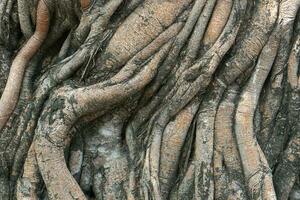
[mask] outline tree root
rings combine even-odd
[[[174,65],[174,62],[188,39],[194,27],[205,4],[205,0],[197,0],[194,4],[186,23],[180,32],[176,37],[171,49],[166,59],[162,65],[163,70],[159,70],[157,75],[149,86],[145,90],[142,99],[140,100],[142,105],[150,99],[165,81],[166,77],[169,73]],[[127,131],[126,135],[132,134],[138,132],[137,130],[144,124],[149,117],[151,112],[152,112],[153,108],[157,106],[163,96],[159,90],[159,93],[152,102],[140,109],[133,119],[131,121],[129,126],[131,130]]]
[[[17,188],[16,193],[16,198],[22,200],[39,200],[38,196],[39,190],[39,185],[41,184],[41,180],[40,173],[39,173],[36,159],[35,155],[34,144],[32,144],[30,149],[29,150],[24,167],[24,171],[21,179],[18,180]]]
[[[159,187],[159,180],[158,176],[159,172],[159,153],[161,146],[162,135],[167,124],[173,116],[174,116],[198,93],[202,94],[210,82],[213,74],[216,68],[225,54],[231,46],[237,33],[239,21],[239,17],[237,17],[236,9],[242,6],[237,2],[235,2],[234,7],[229,20],[222,34],[218,40],[209,51],[190,68],[185,71],[181,76],[175,86],[170,92],[163,103],[164,106],[151,118],[149,132],[151,132],[151,137],[149,141],[150,145],[146,151],[151,153],[146,153],[149,157],[145,159],[151,161],[150,166],[144,166],[145,176],[151,184],[153,188],[155,198],[159,199],[161,195]],[[186,80],[186,77],[192,77],[196,76],[195,80]],[[223,40],[225,34],[227,39],[225,43]],[[147,174],[151,176],[147,178]]]
[[[196,199],[207,199],[214,200],[214,183],[212,173],[213,175],[213,149],[214,139],[215,119],[217,111],[218,106],[224,91],[224,86],[215,84],[211,89],[212,92],[208,93],[204,98],[200,106],[198,113],[196,125],[195,151],[193,160],[195,164],[195,186],[194,191]]]
[[[290,46],[291,30],[289,33],[285,33],[282,39],[279,47],[278,54],[274,62],[273,68],[265,90],[262,94],[259,107],[261,115],[260,130],[257,135],[257,139],[264,152],[271,167],[273,166],[273,159],[270,160],[267,154],[272,153],[266,149],[271,147],[268,147],[270,138],[272,137],[272,133],[274,129],[275,122],[281,106],[283,102],[284,88],[285,77],[286,67],[286,63],[288,59],[288,53]]]
[[[15,50],[17,47],[19,38],[19,34],[18,31],[14,31],[19,29],[19,19],[16,17],[17,13],[17,5],[16,0],[2,0],[0,4],[0,44],[4,46],[6,48],[10,50]]]
[[[184,9],[191,1],[191,0],[172,2],[164,0],[157,2],[153,2],[148,0],[144,2],[143,6],[138,7],[133,13],[126,18],[126,19],[118,29],[110,41],[105,51],[101,56],[101,67],[104,67],[108,70],[118,70],[122,66],[134,55],[141,50],[160,34],[162,32],[174,22],[176,18]],[[145,24],[145,20],[147,21]]]
[[[162,0],[111,0],[107,1],[77,0],[64,0],[53,3],[49,0],[32,0],[27,4],[21,0],[0,0],[0,42],[3,46],[3,32],[11,37],[9,26],[14,24],[14,19],[5,19],[19,9],[20,27],[23,34],[22,40],[30,38],[28,42],[18,54],[12,66],[22,65],[22,70],[12,67],[19,84],[14,88],[10,86],[13,79],[9,79],[6,86],[14,89],[11,105],[6,107],[8,114],[0,125],[1,136],[0,143],[0,198],[15,199],[76,199],[80,200],[107,199],[251,199],[291,199],[299,187],[300,140],[299,133],[299,68],[299,14],[300,0],[263,0],[255,2],[244,0],[178,0],[174,1]],[[44,7],[44,31],[40,40],[34,40],[40,26],[41,3]],[[53,44],[59,53],[44,51]],[[7,99],[6,88],[0,101],[0,113],[5,114],[1,106],[2,98]],[[32,56],[34,59],[28,70],[24,70]],[[41,61],[44,69],[34,71]],[[36,31],[32,37],[32,28],[37,21]],[[52,28],[48,34],[50,16]],[[294,45],[289,53],[292,37]]]
[[[235,106],[239,90],[238,84],[234,84],[228,88],[218,108],[215,124],[215,130],[214,153],[213,157],[215,194],[215,199],[247,199],[247,193],[243,185],[245,184],[242,172],[241,162],[236,142],[234,135],[233,125],[234,119]]]
[[[300,85],[298,81],[300,77],[298,77],[298,71],[300,51],[300,39],[299,34],[295,41],[292,49],[290,53],[288,64],[288,82],[290,90],[288,98],[288,123],[290,128],[289,130],[291,137],[279,163],[275,170],[274,177],[274,182],[276,191],[279,199],[288,200],[289,196],[299,174],[300,152],[300,128],[299,124],[300,116],[299,112],[300,102]],[[297,33],[298,30],[294,31]]]
[[[276,78],[272,84],[272,89],[267,91],[265,103],[262,103],[263,107],[262,114],[262,128],[260,133],[258,136],[260,143],[264,147],[263,149],[269,164],[272,169],[277,162],[279,157],[280,152],[283,150],[284,146],[287,142],[289,136],[289,132],[286,128],[286,122],[288,111],[284,107],[288,107],[288,103],[290,87],[286,80],[287,79],[286,74],[287,69],[282,70],[278,72],[283,66],[286,67],[286,62],[288,59],[288,54],[291,44],[290,38],[292,37],[292,29],[300,2],[290,0],[292,1],[284,1],[280,4],[279,15],[280,26],[282,26],[282,41],[280,45],[280,49],[274,64],[274,72],[270,78]],[[280,110],[276,116],[276,108],[278,103],[281,103]],[[272,130],[270,130],[270,126],[272,126],[272,120],[276,121]],[[271,107],[267,106],[268,101],[271,103]],[[277,97],[282,94],[282,100],[280,101],[280,97]],[[280,81],[283,82],[282,86],[280,85]],[[282,91],[278,90],[283,87]],[[273,130],[273,134],[269,133]],[[288,30],[287,34],[285,30]]]
[[[161,186],[161,190],[163,199],[166,199],[168,197],[170,190],[173,186],[176,179],[176,175],[178,171],[178,165],[180,161],[180,155],[182,151],[189,129],[195,114],[199,106],[199,102],[196,101],[191,103],[178,114],[174,120],[174,121],[169,123],[165,129],[162,141],[160,165],[159,175]]]
[[[215,7],[206,31],[203,40],[203,44],[205,48],[203,49],[209,49],[209,47],[213,45],[213,44],[217,39],[222,32],[223,29],[226,24],[227,21],[230,14],[233,2],[232,0],[218,0]]]
[[[248,186],[248,191],[251,198],[256,199],[262,198],[267,199],[275,199],[276,197],[272,180],[272,175],[265,157],[254,135],[254,127],[253,123],[254,113],[257,105],[260,92],[274,61],[278,49],[279,41],[274,32],[269,41],[263,49],[258,61],[256,68],[240,97],[235,117],[235,128],[237,141],[245,176]]]
[[[237,44],[236,44],[231,52],[231,56],[226,62],[224,66],[217,75],[218,79],[223,82],[227,85],[229,85],[250,66],[252,65],[253,60],[256,60],[261,50],[266,43],[274,26],[276,22],[278,12],[278,2],[273,0],[263,0],[265,1],[260,1],[256,8],[255,12],[256,14],[250,19],[249,26],[247,27],[250,31],[239,39]]]
[[[34,32],[33,27],[34,27],[32,23],[31,22],[30,15],[31,17],[29,5],[25,0],[17,0],[18,4],[18,13],[20,22],[20,26],[21,30],[24,35],[25,38],[28,39],[32,36]]]
[[[31,58],[36,53],[43,42],[46,38],[48,32],[49,26],[49,11],[46,4],[45,4],[44,0],[41,0],[38,5],[37,14],[37,23],[36,30],[34,34],[25,45],[18,54],[14,60],[12,64],[6,86],[0,100],[0,114],[1,112],[0,121],[0,128],[1,130],[12,113],[17,103],[19,96],[21,86],[26,66]]]
[[[161,61],[166,55],[172,42],[168,42],[138,74],[127,82],[106,87],[99,89],[97,85],[93,85],[86,88],[81,88],[67,92],[63,91],[54,96],[50,103],[46,106],[37,126],[36,153],[39,167],[47,188],[50,199],[75,199],[73,198],[85,199],[84,195],[78,185],[69,172],[65,163],[63,153],[65,145],[69,142],[71,135],[69,135],[69,131],[73,124],[82,116],[95,112],[95,110],[103,109],[108,109],[109,107],[119,103],[143,88],[147,84],[152,80]],[[64,189],[59,186],[64,184]],[[89,98],[85,98],[87,94]],[[106,111],[103,110],[102,114]]]
[[[22,139],[21,137],[20,145],[16,153],[12,170],[11,176],[13,181],[17,179],[19,175],[21,167],[23,164],[28,150],[32,141],[36,124],[45,101],[47,98],[50,91],[56,86],[65,80],[73,74],[86,60],[89,56],[93,55],[98,48],[101,44],[97,43],[101,38],[103,36],[103,32],[110,18],[118,7],[122,1],[118,0],[119,1],[111,1],[106,4],[104,8],[105,14],[100,16],[92,26],[91,31],[86,40],[87,40],[85,44],[74,54],[66,58],[53,66],[53,68],[45,76],[41,78],[41,81],[34,93],[32,101],[28,103],[27,107],[23,111],[21,119],[24,119],[24,124],[18,127],[17,134],[23,134]]]
[[[274,184],[276,191],[276,192],[278,199],[286,200],[290,197],[289,196],[299,174],[300,153],[300,149],[299,147],[300,142],[299,131],[300,129],[299,124],[297,127],[293,127],[294,134],[291,139],[286,150],[284,152],[278,166],[276,168],[274,175]],[[299,94],[298,96],[298,102],[299,100]]]

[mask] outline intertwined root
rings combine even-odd
[[[298,75],[299,67],[300,48],[299,25],[295,31],[298,35],[293,42],[293,46],[291,50],[288,62],[288,79],[288,87],[290,91],[288,98],[288,115],[287,113],[289,129],[291,137],[283,154],[280,159],[279,163],[274,174],[274,181],[275,188],[280,199],[288,199],[294,185],[299,174],[300,150],[299,146],[300,138],[300,127],[298,122],[300,118],[299,112],[300,100],[300,86],[299,82],[300,78]]]
[[[140,0],[124,1],[120,0],[100,1],[81,0],[74,4],[74,10],[62,24],[56,36],[50,31],[59,27],[56,20],[73,2],[55,4],[50,1],[39,0],[37,9],[36,29],[33,34],[29,6],[22,0],[18,0],[20,24],[24,37],[29,39],[14,60],[6,87],[0,101],[0,129],[5,127],[2,137],[8,142],[4,158],[9,161],[6,167],[0,167],[4,172],[10,168],[10,178],[0,175],[0,182],[10,182],[12,197],[16,194],[17,199],[86,199],[94,196],[98,199],[119,199],[125,196],[130,199],[237,199],[277,199],[288,199],[299,173],[299,125],[295,122],[299,117],[299,39],[299,28],[294,23],[300,4],[300,0],[263,0],[254,5],[246,0],[196,0],[192,1]],[[44,58],[43,51],[67,33],[56,57],[51,59],[51,64],[29,90],[26,86],[34,76],[32,68],[25,70],[30,58],[36,55],[33,64]],[[277,140],[286,122],[291,136],[282,136]],[[11,115],[18,102],[21,116]],[[280,158],[272,159],[278,156],[288,139],[287,147]],[[96,127],[86,130],[81,130],[87,123]],[[30,98],[19,97],[22,89]],[[18,122],[9,130],[8,122]],[[291,37],[294,47],[289,53]],[[284,104],[288,107],[288,113],[283,111]],[[8,0],[5,5],[12,5],[13,0]],[[93,77],[89,76],[91,72],[98,73]],[[273,130],[273,125],[282,129]],[[85,82],[94,84],[86,86]],[[135,10],[130,14],[125,12]]]
[[[30,60],[38,50],[42,44],[45,39],[46,39],[49,28],[49,11],[45,2],[41,0],[38,5],[37,12],[37,22],[36,29],[34,33],[25,45],[20,51],[17,55],[12,64],[6,85],[1,97],[0,102],[0,131],[4,126],[14,110],[18,101],[24,75],[25,71],[27,65]]]

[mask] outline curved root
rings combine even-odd
[[[32,57],[38,50],[46,38],[48,32],[49,26],[49,12],[47,6],[43,0],[41,0],[38,5],[37,14],[37,22],[36,29],[34,34],[20,51],[14,60],[12,64],[7,82],[3,93],[0,100],[0,129],[2,129],[14,110],[18,100],[22,82],[26,66]]]

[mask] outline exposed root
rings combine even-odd
[[[243,167],[245,177],[247,181],[249,195],[253,199],[275,199],[276,197],[272,180],[272,175],[265,157],[255,137],[253,121],[255,110],[258,103],[259,96],[264,83],[273,64],[279,44],[279,40],[276,35],[278,33],[275,31],[270,38],[269,41],[263,49],[258,61],[256,68],[240,97],[235,117],[235,128],[237,141]]]
[[[34,27],[32,23],[31,22],[30,16],[31,16],[30,12],[30,8],[28,2],[25,0],[17,0],[18,4],[18,13],[20,22],[20,26],[21,30],[25,37],[25,38],[29,39],[33,34],[34,32],[33,27]]]
[[[279,164],[276,168],[274,175],[274,184],[276,191],[277,197],[278,199],[287,200],[289,197],[291,191],[299,175],[300,152],[300,135],[299,137],[300,126],[298,125],[292,129],[294,135],[292,136],[291,140],[288,145],[287,149],[283,152],[282,158],[279,162]],[[299,100],[299,94],[298,96],[298,102]],[[299,121],[299,116],[298,119]]]
[[[276,21],[278,12],[278,2],[274,0],[264,0],[259,2],[255,9],[255,14],[250,20],[249,25],[246,32],[247,32],[238,42],[234,47],[231,53],[232,56],[226,61],[225,65],[218,74],[218,78],[227,85],[230,85],[238,77],[247,70],[257,58],[263,47],[267,43],[268,39]]]
[[[151,98],[159,88],[165,81],[166,77],[172,69],[175,63],[176,58],[185,44],[193,29],[205,4],[205,0],[197,0],[194,5],[184,26],[180,32],[176,37],[171,49],[166,59],[162,65],[163,70],[159,70],[157,75],[152,82],[146,89],[144,93],[143,99],[141,101],[142,104]],[[153,101],[146,106],[140,109],[133,120],[131,121],[129,126],[131,130],[127,131],[126,135],[136,133],[141,126],[149,117],[154,107],[156,107],[160,101],[164,97],[160,94],[158,94]]]
[[[197,111],[199,106],[199,102],[192,102],[178,114],[174,120],[168,124],[165,130],[162,142],[160,164],[159,176],[161,184],[161,190],[163,199],[166,199],[171,189],[174,185],[174,181],[177,179],[176,175],[178,172],[178,165],[180,161],[180,156],[191,124]]]
[[[284,108],[288,106],[288,94],[291,87],[287,83],[285,74],[286,70],[286,63],[288,59],[288,55],[291,44],[292,31],[296,15],[300,5],[300,1],[289,0],[281,2],[279,12],[279,17],[278,21],[281,28],[281,32],[282,38],[278,55],[275,61],[273,71],[271,75],[271,81],[270,88],[263,97],[262,102],[262,115],[261,130],[258,136],[259,141],[262,146],[267,159],[271,168],[277,163],[279,154],[283,149],[284,144],[286,144],[289,134],[286,128],[286,123],[287,115],[289,111]],[[290,75],[290,80],[296,79],[291,73],[288,69],[288,74],[292,75],[292,78]],[[292,53],[289,59],[294,60],[290,58],[296,55]],[[273,121],[277,121],[272,129]],[[291,67],[290,60],[287,67]],[[292,67],[296,66],[292,60]],[[278,114],[276,113],[279,108]],[[273,131],[273,134],[270,133]]]
[[[16,15],[17,15],[17,4],[16,0],[2,0],[0,3],[0,44],[4,46],[6,48],[11,50],[15,50],[17,48],[18,42],[20,36],[18,31],[15,31],[19,29],[19,20]]]
[[[204,7],[205,1],[203,0],[197,0],[195,2],[187,20],[187,21],[182,29],[176,37],[171,49],[167,57],[163,63],[161,67],[164,70],[159,70],[157,75],[154,79],[149,87],[147,87],[141,100],[141,104],[146,101],[153,96],[153,95],[165,81],[167,75],[172,69],[173,64],[187,40],[192,31],[194,26],[198,19],[203,7]],[[145,107],[141,108],[135,115],[134,119],[132,119],[127,127],[126,134],[126,138],[128,145],[130,157],[132,161],[136,164],[138,163],[139,157],[138,153],[141,151],[137,149],[139,139],[137,133],[141,126],[151,115],[153,108],[157,106],[160,100],[157,97],[155,100]],[[134,168],[131,174],[132,179],[135,175]],[[135,182],[133,179],[131,182]],[[135,168],[136,166],[132,167]]]
[[[300,152],[300,127],[299,123],[300,117],[299,111],[300,105],[300,85],[298,79],[300,80],[300,77],[298,77],[298,69],[299,65],[300,49],[299,47],[300,43],[300,38],[298,34],[295,41],[292,49],[290,53],[288,64],[288,82],[290,91],[288,97],[288,124],[289,130],[291,137],[285,150],[274,173],[274,183],[277,194],[279,199],[286,200],[289,198],[292,189],[296,181],[299,176]],[[294,31],[297,33],[298,30]],[[300,1],[298,6],[299,8]]]
[[[38,5],[37,14],[37,22],[36,29],[34,34],[20,51],[14,60],[12,64],[7,82],[3,93],[0,100],[0,111],[1,115],[0,118],[0,129],[2,129],[8,119],[11,115],[18,101],[19,95],[26,66],[32,57],[38,50],[46,38],[48,32],[49,26],[49,11],[46,4],[45,4],[44,0],[41,0]]]
[[[37,200],[39,199],[38,194],[40,191],[38,191],[42,188],[39,188],[42,180],[39,171],[35,155],[34,144],[32,144],[30,149],[29,150],[24,167],[24,171],[22,177],[18,181],[16,192],[16,198],[19,200]]]
[[[232,200],[260,199],[269,200],[294,198],[300,186],[299,180],[300,150],[299,122],[300,93],[299,60],[300,56],[299,17],[300,0],[147,0],[29,0],[0,0],[0,44],[6,46],[12,38],[23,37],[14,41],[19,45],[25,40],[30,39],[17,55],[12,65],[6,87],[0,101],[0,199],[86,200],[103,199],[199,199],[203,200],[224,199]],[[47,49],[55,44],[54,52]],[[32,32],[36,22],[36,31]],[[17,33],[11,34],[12,28]],[[20,21],[16,20],[18,12]],[[25,69],[28,63],[31,68]]]
[[[50,91],[56,86],[68,78],[81,67],[84,62],[88,59],[90,55],[95,53],[98,49],[101,44],[97,43],[103,36],[103,32],[108,23],[110,18],[118,7],[121,4],[122,0],[116,1],[110,1],[104,6],[104,10],[105,14],[100,16],[96,21],[91,28],[91,31],[86,40],[87,40],[85,44],[73,55],[68,57],[56,64],[54,66],[45,76],[41,78],[41,82],[36,89],[31,102],[27,106],[24,110],[22,114],[22,120],[24,117],[24,124],[18,127],[17,134],[23,134],[22,139],[21,137],[20,145],[16,153],[12,170],[12,180],[16,180],[20,172],[21,167],[24,162],[26,153],[28,150],[32,141],[36,124],[45,101],[48,96]]]
[[[64,158],[64,151],[65,145],[69,143],[71,136],[69,133],[70,129],[80,116],[82,116],[93,113],[97,110],[101,110],[103,114],[109,107],[119,103],[130,96],[134,94],[143,88],[152,80],[161,61],[166,55],[172,42],[168,42],[138,74],[128,81],[115,85],[102,88],[99,88],[97,84],[84,88],[73,90],[67,92],[63,91],[53,98],[45,108],[37,127],[36,154],[39,167],[47,188],[50,199],[72,199],[76,198],[81,199],[85,199],[84,195],[80,188],[68,170]],[[64,188],[59,187],[64,184]]]
[[[179,0],[175,2],[165,1],[167,0],[159,1],[150,1],[148,0],[143,3],[143,6],[138,7],[133,13],[126,18],[126,19],[118,29],[110,41],[105,51],[101,56],[101,67],[110,70],[118,70],[122,66],[134,55],[146,46],[162,32],[174,22],[176,18],[191,1],[192,0]]]
[[[190,39],[188,42],[186,52],[186,59],[182,62],[188,66],[185,67],[181,67],[180,69],[184,70],[191,65],[193,61],[197,58],[198,52],[201,46],[200,43],[203,37],[208,23],[211,16],[212,15],[216,0],[210,0],[209,2],[208,0],[202,12],[199,17],[192,34]]]
[[[150,182],[153,189],[153,196],[157,199],[161,198],[158,174],[159,174],[159,163],[160,157],[158,156],[161,148],[162,135],[167,124],[173,116],[174,116],[198,93],[203,93],[210,82],[213,74],[225,54],[231,46],[236,36],[240,21],[237,12],[239,12],[242,6],[239,2],[235,2],[234,7],[229,20],[221,36],[211,49],[190,68],[185,71],[181,76],[175,86],[164,100],[163,105],[152,118],[149,127],[149,132],[151,132],[151,137],[149,141],[150,145],[147,150],[148,154],[147,160],[151,161],[150,166],[144,167],[144,173],[150,175],[150,177],[146,178]],[[222,37],[227,37],[225,42]]]
[[[193,65],[198,55],[198,52],[201,46],[200,43],[204,34],[205,28],[208,23],[214,7],[216,1],[207,1],[206,3],[203,1],[196,1],[190,14],[185,26],[177,38],[177,43],[173,43],[175,44],[173,50],[164,64],[164,67],[159,71],[158,75],[149,88],[145,91],[144,96],[141,102],[147,102],[152,97],[151,101],[146,106],[139,110],[139,111],[134,122],[136,127],[138,128],[145,123],[145,121],[149,119],[149,116],[153,115],[153,112],[159,105],[169,92],[174,86],[176,82],[184,71]],[[176,57],[181,55],[182,59],[178,64],[175,65]],[[187,43],[183,53],[180,54],[180,51],[185,43]],[[159,92],[156,94],[157,90]],[[188,37],[190,37],[188,41]]]
[[[183,199],[193,199],[195,196],[193,189],[193,188],[195,185],[194,179],[195,177],[195,164],[192,162],[191,162],[182,180],[178,183],[176,187],[174,187],[170,195],[170,199],[172,200]]]
[[[232,0],[218,0],[214,9],[214,11],[211,18],[206,31],[203,39],[203,43],[204,47],[210,47],[217,39],[222,32],[223,29],[226,24],[227,21],[230,14],[233,2]]]
[[[108,80],[103,82],[102,85],[105,86],[111,85],[123,82],[123,81],[127,80],[139,71],[142,66],[138,64],[142,63],[154,54],[168,41],[176,36],[182,27],[182,23],[175,23],[172,25],[163,32],[148,45],[129,60],[123,68],[114,76],[110,79]]]
[[[214,193],[213,168],[213,151],[214,141],[215,119],[216,115],[218,106],[225,88],[224,89],[224,85],[215,84],[211,89],[209,93],[205,96],[201,104],[199,109],[199,113],[197,117],[195,145],[195,151],[193,160],[195,164],[195,186],[194,191],[196,199],[207,199],[214,200]]]
[[[242,168],[239,153],[237,149],[237,145],[235,140],[233,127],[235,107],[236,102],[238,94],[239,88],[235,83],[234,85],[230,86],[225,94],[223,99],[220,104],[218,108],[215,124],[215,129],[214,154],[213,158],[214,162],[213,166],[214,168],[214,177],[215,195],[215,199],[246,199],[247,195],[244,187],[242,186],[245,184],[242,172]]]
[[[290,46],[291,31],[287,31],[284,35],[280,43],[278,54],[275,60],[270,77],[264,91],[262,94],[259,107],[261,115],[260,131],[257,134],[257,138],[259,143],[263,150],[266,155],[268,162],[269,160],[270,167],[272,167],[275,159],[269,159],[267,154],[273,154],[274,151],[269,151],[270,146],[266,147],[270,144],[268,142],[272,136],[273,129],[275,130],[274,126],[276,121],[278,121],[276,118],[279,112],[283,100],[285,80],[286,64],[287,63]]]

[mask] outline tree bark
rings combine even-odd
[[[262,0],[253,2],[248,0],[127,0],[1,0],[0,6],[0,200],[48,200],[163,199],[188,199],[211,200],[215,199],[268,200],[300,200],[300,72],[299,68],[300,50],[300,0]]]

